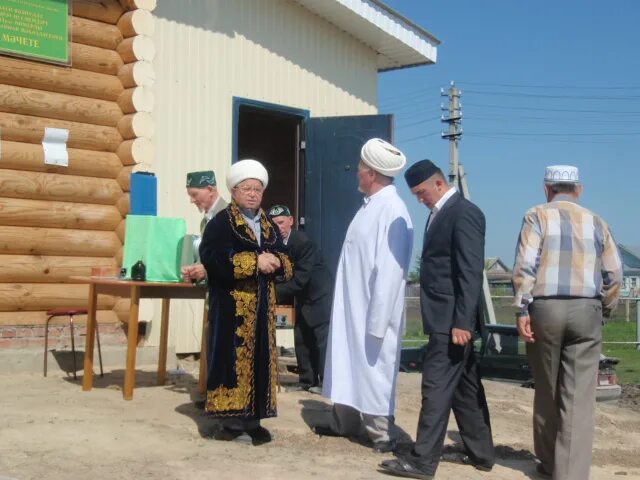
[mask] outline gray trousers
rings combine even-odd
[[[366,437],[374,443],[391,441],[396,439],[396,434],[394,420],[393,416],[382,416],[365,414],[350,406],[336,403],[333,406],[330,422],[330,428],[334,431],[342,436],[349,437]]]
[[[546,471],[553,472],[553,480],[588,480],[592,459],[592,445],[594,429],[594,414],[597,376],[602,339],[602,310],[600,301],[596,299],[536,299],[529,307],[535,343],[526,345],[535,384],[533,429],[535,452]]]

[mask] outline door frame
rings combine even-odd
[[[232,149],[231,164],[238,162],[238,128],[240,111],[240,107],[245,106],[287,114],[293,116],[300,117],[301,123],[310,117],[310,111],[305,109],[301,109],[293,107],[261,101],[251,99],[242,97],[232,96]]]

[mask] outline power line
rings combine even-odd
[[[544,98],[570,100],[613,100],[618,101],[622,100],[627,101],[640,99],[640,95],[608,96],[600,95],[602,96],[594,95],[559,95],[537,94],[509,92],[487,91],[477,90],[466,90],[465,93],[471,93],[484,95],[531,98]]]
[[[417,140],[430,137],[437,135],[438,135],[442,132],[437,131],[439,132],[435,132],[406,139],[399,139],[395,141],[398,143],[406,143]]]
[[[488,135],[522,136],[587,136],[591,137],[596,136],[635,136],[640,135],[640,132],[629,132],[607,133],[598,133],[576,132],[569,133],[567,132],[546,132],[542,133],[522,132],[474,132],[479,135],[485,134]]]
[[[507,106],[503,105],[469,103],[465,103],[465,107],[472,106],[490,108],[517,110],[546,111],[580,113],[600,113],[622,115],[640,115],[640,111],[630,111],[608,110],[594,110],[572,109],[556,109],[550,108],[528,107]]]
[[[481,82],[458,82],[458,84],[467,85],[499,87],[516,88],[529,88],[552,89],[560,89],[603,90],[640,90],[640,85],[635,85],[621,86],[617,85],[609,86],[597,86],[563,85],[542,85],[520,84],[487,83]]]
[[[493,135],[478,134],[467,132],[465,132],[466,136],[484,139],[501,140],[524,142],[539,142],[539,139],[531,137],[527,138]],[[615,144],[619,142],[619,140],[575,140],[567,139],[552,138],[546,139],[545,143],[556,143],[579,144]]]
[[[477,115],[471,114],[464,117],[466,121],[483,120],[489,120],[495,122],[504,122],[513,123],[514,119],[524,123],[541,123],[545,124],[570,123],[575,123],[593,125],[627,125],[631,122],[628,120],[615,120],[586,118],[562,118],[540,117],[533,116],[511,115],[507,117],[497,115],[493,116],[489,115]]]
[[[435,118],[431,118],[411,123],[407,124],[402,124],[400,121],[396,126],[396,127],[401,128],[405,128],[430,122],[435,121],[439,121],[441,117],[433,117]]]

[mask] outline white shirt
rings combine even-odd
[[[438,201],[431,210],[431,213],[429,217],[427,226],[425,230],[428,230],[438,212],[439,212],[452,195],[457,192],[457,188],[451,187]]]

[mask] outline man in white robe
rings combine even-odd
[[[365,195],[364,203],[351,222],[343,245],[337,272],[322,395],[334,401],[329,427],[316,426],[316,434],[367,438],[373,442],[374,451],[381,453],[393,451],[396,445],[396,434],[394,422],[396,380],[398,372],[403,328],[403,312],[406,278],[410,264],[413,236],[412,223],[405,204],[399,196],[393,183],[393,177],[400,173],[406,163],[406,157],[395,146],[374,137],[363,146],[358,171],[359,188]]]

